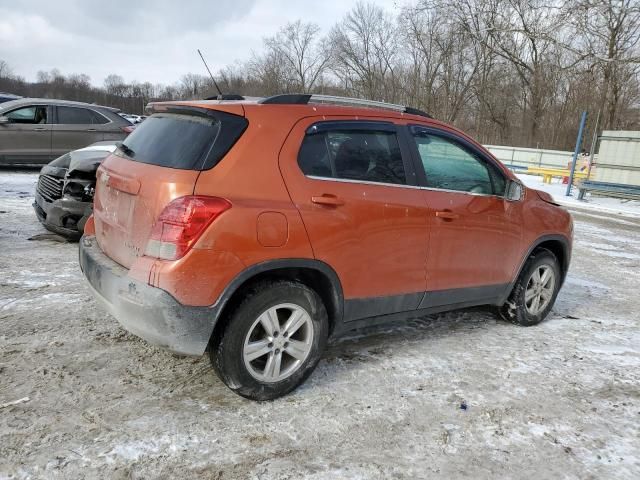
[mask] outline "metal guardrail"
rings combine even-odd
[[[640,186],[607,182],[584,180],[578,186],[579,192],[578,199],[583,200],[585,195],[587,192],[620,198],[636,199],[640,201]]]

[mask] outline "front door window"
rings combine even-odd
[[[25,124],[47,124],[47,106],[29,106],[17,109],[7,113],[5,116],[8,118],[10,123]]]
[[[458,144],[446,138],[428,133],[418,132],[414,137],[420,158],[424,167],[426,178],[426,186],[432,188],[480,194],[503,196],[505,189],[505,179],[493,166],[485,162]]]

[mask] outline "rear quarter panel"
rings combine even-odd
[[[247,117],[249,121],[249,127],[231,150],[214,168],[200,172],[193,194],[221,197],[231,202],[232,207],[215,220],[195,244],[193,250],[185,257],[184,262],[192,261],[186,257],[198,258],[198,262],[193,262],[193,272],[206,280],[207,290],[183,291],[179,300],[190,305],[210,305],[214,303],[230,280],[247,267],[272,259],[295,258],[313,259],[313,253],[299,213],[291,201],[278,166],[279,151],[291,127],[299,116],[289,116],[281,109],[281,115],[277,119],[274,115],[275,109],[256,106]],[[287,230],[283,233],[284,243],[279,246],[265,246],[259,241],[258,228],[260,214],[275,212],[285,217],[286,222],[278,222],[277,228]],[[167,263],[158,270],[160,279],[158,285],[162,288],[169,287],[164,279],[176,279],[175,275],[168,275],[175,267]]]

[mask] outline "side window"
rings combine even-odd
[[[380,183],[406,184],[406,176],[396,133],[392,131],[363,130],[351,129],[347,130],[335,129],[306,135],[298,155],[298,163],[304,175],[355,180]]]
[[[458,144],[443,137],[422,132],[413,134],[419,155],[425,170],[427,186],[433,188],[483,194],[504,195],[505,181],[503,175],[492,166]]]
[[[58,124],[65,124],[82,125],[93,124],[95,123],[92,111],[88,109],[75,107],[71,107],[57,106]]]
[[[104,116],[97,112],[93,110],[89,110],[90,113],[92,118],[92,124],[104,124],[109,123],[110,120],[108,119]]]
[[[9,120],[10,123],[29,124],[47,124],[47,106],[29,106],[14,110],[6,114],[6,116]]]

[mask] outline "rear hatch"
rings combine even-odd
[[[98,169],[94,205],[94,216],[97,242],[104,253],[122,266],[130,268],[136,258],[144,254],[151,230],[162,211],[174,199],[193,194],[198,175],[203,170],[213,169],[243,133],[248,123],[244,117],[244,111],[241,105],[215,105],[216,110],[192,106],[159,104],[154,107],[155,113],[144,121]]]

